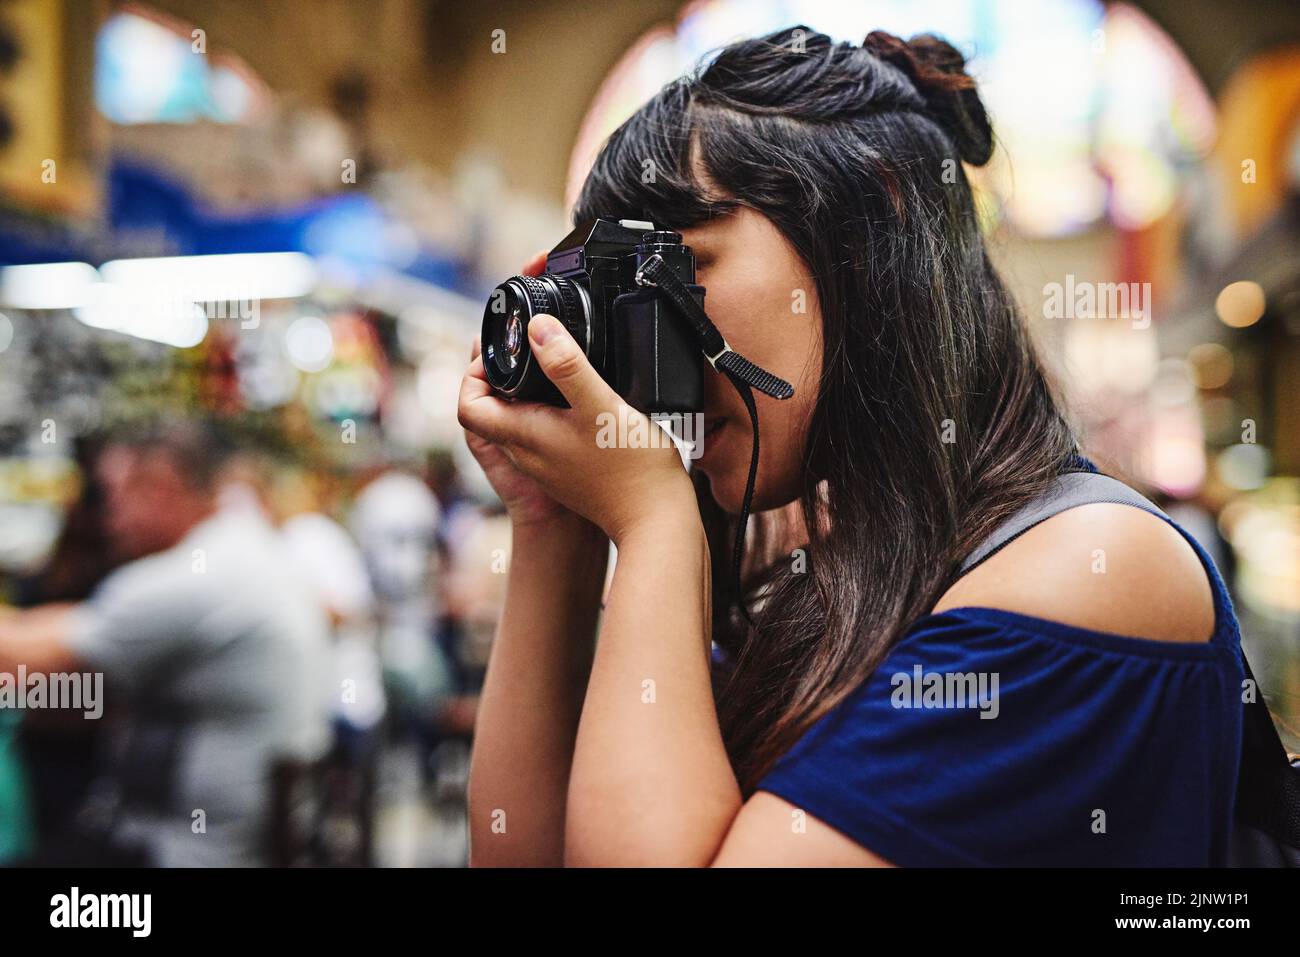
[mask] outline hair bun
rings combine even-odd
[[[873,31],[864,39],[863,48],[881,60],[898,68],[909,78],[926,103],[928,115],[952,137],[962,160],[978,167],[987,163],[993,151],[992,127],[972,77],[966,71],[966,60],[959,50],[941,38],[930,34],[917,35],[906,41],[885,31]]]

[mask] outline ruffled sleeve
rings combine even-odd
[[[1219,644],[1157,642],[1100,633],[993,609],[960,609],[922,619],[869,679],[813,726],[758,784],[900,866],[1206,866],[1221,862],[1230,825],[1240,738],[1240,661],[1232,648]]]

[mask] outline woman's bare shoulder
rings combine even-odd
[[[1184,536],[1158,516],[1128,505],[1099,503],[1070,508],[1025,532],[956,583],[935,605],[935,612],[961,607],[989,607],[1054,620],[1083,628],[1159,641],[1204,643],[1211,638],[1215,622],[1213,595],[1204,566]]]

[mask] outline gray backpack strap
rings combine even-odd
[[[1057,477],[1045,493],[1022,508],[1003,523],[964,560],[960,573],[965,574],[1019,536],[1041,522],[1071,508],[1087,504],[1104,503],[1129,504],[1157,514],[1163,514],[1153,503],[1123,483],[1108,476],[1092,472],[1070,472]]]

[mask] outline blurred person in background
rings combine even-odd
[[[332,634],[333,612],[331,602],[323,597],[317,580],[322,562],[317,556],[306,560],[284,535],[274,491],[277,468],[272,457],[257,448],[231,448],[218,469],[216,503],[218,512],[229,520],[255,527],[264,532],[278,532],[277,544],[283,556],[289,559],[286,567],[299,582],[307,587],[327,621],[327,633]],[[303,675],[304,681],[317,689],[318,699],[313,701],[313,714],[321,701],[327,715],[331,713],[335,697],[333,645],[327,655],[312,654],[304,659],[307,670]],[[327,728],[316,720],[303,723],[303,737],[291,753],[307,756],[318,755],[328,749],[332,736]],[[335,556],[328,556],[324,563],[328,565]]]
[[[333,745],[325,781],[324,816],[330,821],[355,821],[356,827],[323,826],[320,831],[324,861],[369,866],[372,861],[373,811],[374,791],[387,707],[378,652],[374,595],[362,553],[347,530],[328,513],[330,475],[294,464],[280,464],[269,487],[269,504],[289,554],[306,578],[330,623],[332,660],[326,680],[333,728]]]
[[[49,557],[38,572],[20,582],[17,603],[22,606],[84,600],[121,561],[114,551],[105,526],[106,491],[123,480],[129,461],[127,450],[120,446],[105,442],[101,438],[77,438],[75,457],[82,478],[76,499],[67,510],[59,536]]]
[[[478,471],[464,442],[453,452],[430,455],[428,471],[430,485],[440,505],[441,518],[438,542],[445,573],[441,590],[443,603],[438,640],[453,669],[458,702],[448,702],[446,717],[448,725],[466,734],[471,733],[495,625],[503,597],[505,572],[508,564],[509,520],[500,504],[484,507],[481,494],[476,494],[466,482],[462,464],[457,462],[458,453],[463,454],[471,468]]]
[[[497,620],[504,602],[511,536],[511,522],[505,511],[499,509],[461,508],[457,523],[457,534],[447,541],[447,571],[445,592],[448,616],[455,623],[463,691],[474,691],[472,703],[477,704],[477,693],[481,688]]]
[[[41,854],[50,863],[149,864],[163,866],[228,866],[260,863],[269,801],[268,773],[279,759],[315,760],[329,739],[320,671],[328,657],[326,620],[274,528],[251,509],[218,507],[228,445],[210,423],[178,420],[115,440],[122,471],[106,489],[106,528],[113,551],[125,561],[83,603],[45,606],[0,618],[0,671],[25,665],[29,673],[102,672],[109,705],[128,708],[97,795],[80,818],[80,829]]]
[[[399,726],[415,734],[423,750],[422,771],[427,775],[432,773],[431,756],[442,735],[442,711],[456,690],[452,667],[436,636],[441,605],[437,537],[442,514],[436,499],[426,483],[413,474],[397,470],[385,472],[365,485],[354,501],[349,523],[362,553],[375,596],[380,639],[380,651],[390,703]]]
[[[77,438],[75,456],[82,478],[76,499],[68,509],[60,533],[48,560],[37,573],[19,581],[16,604],[21,607],[83,601],[123,560],[111,543],[106,528],[106,491],[122,483],[129,467],[129,449],[105,442],[102,435]],[[81,715],[47,711],[30,711],[12,716],[15,738],[11,745],[11,760],[22,763],[29,788],[36,847],[68,829],[89,793],[104,744],[103,722],[81,720]]]
[[[386,711],[380,663],[376,649],[375,597],[362,553],[346,528],[327,513],[320,488],[321,477],[293,464],[277,468],[270,495],[272,512],[290,555],[313,589],[332,626],[334,641],[334,664],[329,681],[336,730],[348,751],[353,750],[355,740],[375,733]]]

